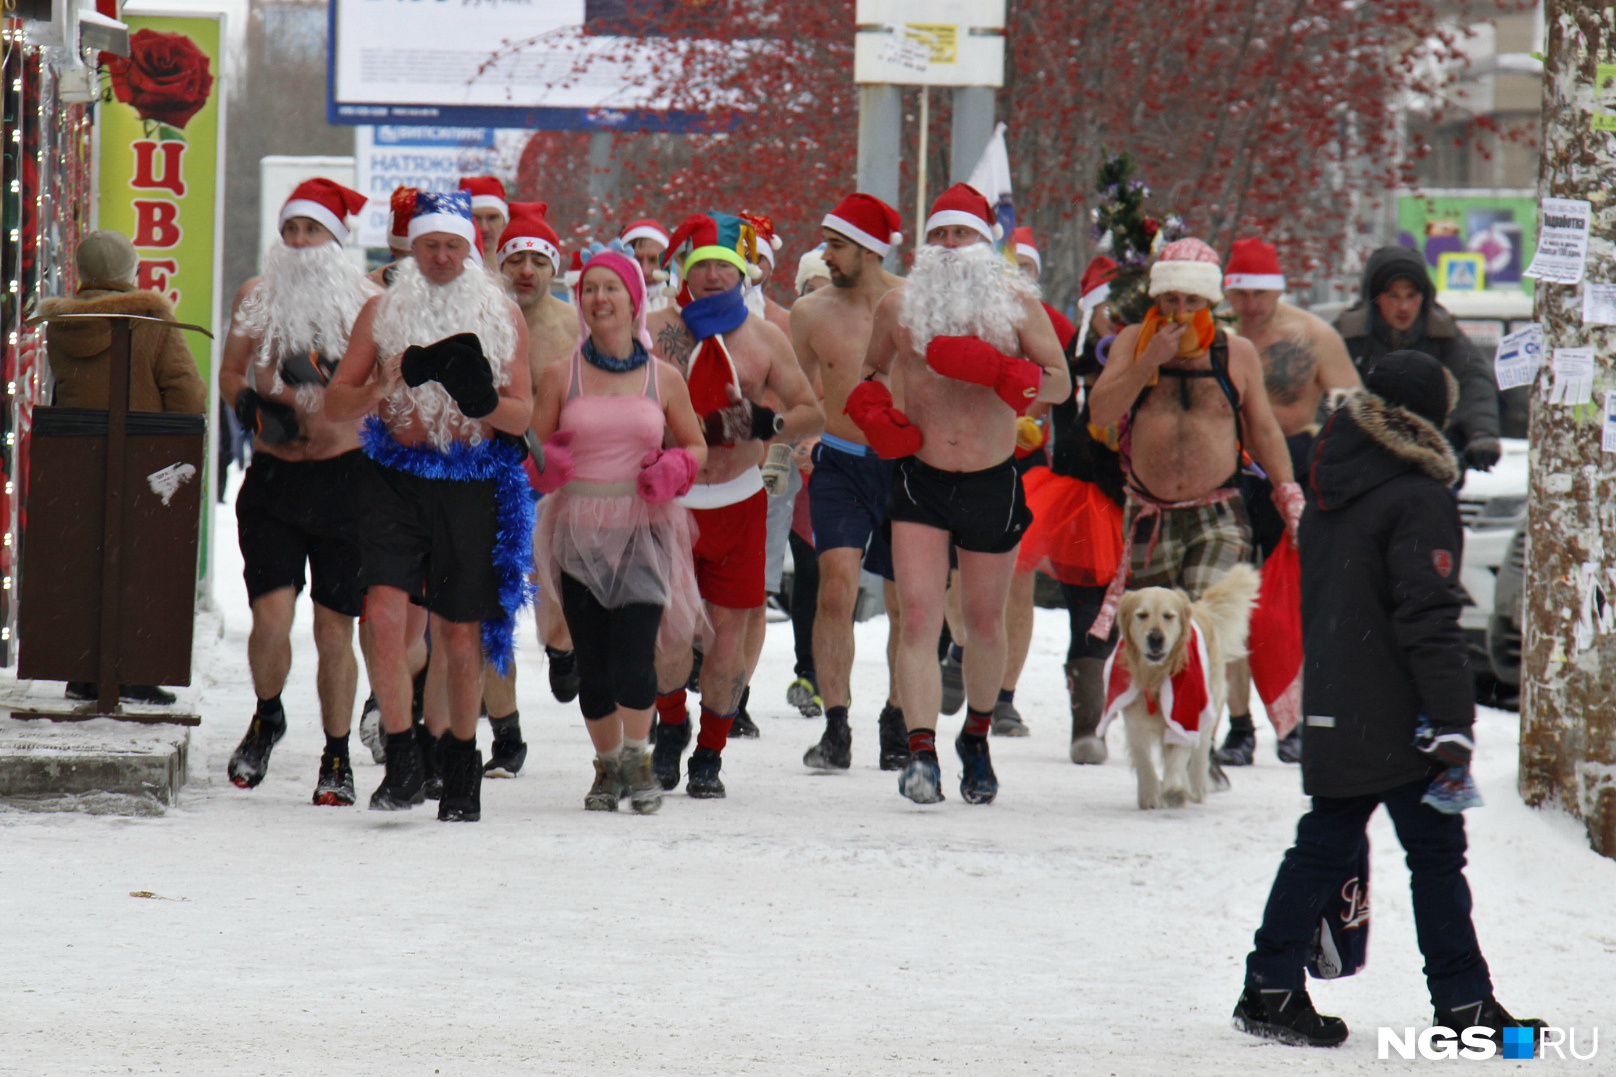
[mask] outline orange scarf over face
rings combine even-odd
[[[1164,316],[1158,307],[1153,306],[1146,315],[1142,323],[1134,354],[1140,356],[1158,330],[1174,322],[1187,324],[1190,329],[1181,338],[1176,358],[1191,358],[1205,353],[1210,347],[1215,337],[1216,327],[1210,308],[1204,308],[1189,314],[1182,314],[1174,317]]]

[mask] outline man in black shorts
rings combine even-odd
[[[408,607],[414,595],[430,610],[434,653],[447,661],[450,728],[443,753],[439,820],[472,822],[480,818],[481,757],[475,744],[485,656],[502,672],[510,667],[514,615],[530,594],[532,507],[518,439],[529,427],[531,404],[526,325],[517,307],[471,257],[475,238],[470,198],[465,192],[422,193],[417,198],[409,229],[412,259],[402,265],[392,288],[364,306],[327,395],[327,409],[334,417],[355,419],[378,411],[364,422],[360,444],[369,461],[357,505],[365,522],[360,535],[367,618],[371,625],[371,677],[386,733],[386,777],[370,799],[373,810],[402,810],[424,802],[422,758],[411,729],[411,688],[406,656]]]
[[[258,705],[248,730],[228,763],[229,779],[240,788],[254,788],[264,779],[272,749],[287,729],[280,695],[291,667],[291,632],[297,595],[305,585],[305,561],[309,569],[318,660],[317,686],[326,741],[313,803],[350,806],[355,798],[348,746],[357,678],[353,641],[354,619],[361,611],[357,520],[351,509],[363,464],[356,421],[336,422],[323,407],[325,384],[347,344],[350,329],[362,306],[378,291],[341,250],[348,232],[343,219],[364,206],[364,196],[319,178],[299,186],[280,212],[281,241],[266,252],[263,276],[245,283],[236,296],[219,375],[220,393],[254,438],[254,454],[237,501],[238,534],[253,622],[247,650]]]
[[[998,791],[987,742],[1006,656],[1004,613],[1018,543],[1030,519],[1013,459],[1017,417],[1037,400],[1059,402],[1071,392],[1070,376],[1048,316],[1039,302],[1037,288],[993,249],[993,213],[980,193],[961,183],[940,195],[927,222],[927,245],[917,251],[913,271],[903,285],[887,293],[878,304],[864,369],[870,375],[898,372],[908,415],[896,409],[887,386],[869,378],[849,394],[846,411],[882,457],[902,457],[895,469],[888,506],[896,580],[903,615],[897,675],[909,733],[911,757],[900,779],[900,792],[921,804],[943,800],[934,736],[942,689],[935,648],[943,621],[951,541],[958,554],[965,646],[966,724],[955,745],[963,765],[961,795],[970,804],[990,803]]]

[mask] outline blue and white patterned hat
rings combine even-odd
[[[477,230],[472,217],[472,197],[467,191],[458,190],[445,192],[420,191],[417,196],[408,234],[411,241],[427,233],[442,232],[464,237],[474,247],[477,243]]]

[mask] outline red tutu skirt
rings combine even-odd
[[[1019,549],[1017,571],[1025,572],[1037,568],[1058,581],[1076,586],[1106,586],[1114,576],[1123,552],[1121,508],[1092,483],[1057,475],[1044,466],[1032,469],[1023,479],[1026,502],[1033,514],[1033,521],[1024,534]]]

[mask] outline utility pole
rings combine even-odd
[[[1586,267],[1581,284],[1538,282],[1535,307],[1547,358],[1558,348],[1593,348],[1593,402],[1580,408],[1548,403],[1549,367],[1541,370],[1531,403],[1531,472],[1524,600],[1519,790],[1528,805],[1559,805],[1583,820],[1593,850],[1616,858],[1616,551],[1616,453],[1602,450],[1606,391],[1616,390],[1616,327],[1583,325],[1583,293],[1590,285],[1616,281],[1616,112],[1602,103],[1606,82],[1616,74],[1616,10],[1591,0],[1547,0],[1540,197],[1586,200],[1590,208]]]

